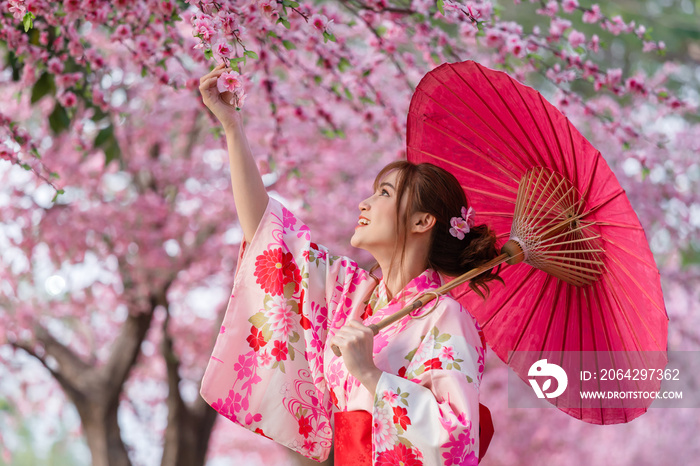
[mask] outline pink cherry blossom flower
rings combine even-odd
[[[13,161],[16,157],[15,155],[6,145],[2,144],[1,146],[0,144],[0,159],[11,161]]]
[[[26,12],[26,7],[21,0],[20,1],[14,0],[9,0],[9,6],[10,4],[9,10],[13,15],[14,19],[18,20],[22,19]]]
[[[59,58],[55,57],[50,59],[47,65],[48,67],[48,71],[52,74],[60,74],[64,71],[64,66],[62,62]]]
[[[230,71],[221,74],[217,81],[217,87],[220,92],[233,92],[238,88],[242,87],[242,83],[240,75],[234,71]]]
[[[564,0],[562,3],[562,7],[563,11],[567,13],[571,13],[574,12],[579,5],[577,0]]]
[[[520,58],[523,54],[523,44],[520,37],[512,35],[508,39],[506,43],[507,50],[513,55]]]
[[[456,237],[460,240],[464,239],[465,233],[469,233],[469,228],[466,221],[460,217],[453,217],[450,222],[452,227],[448,230],[452,236]]]
[[[279,18],[279,13],[276,8],[276,3],[270,2],[262,2],[260,5],[263,14],[269,21],[276,22]]]
[[[230,46],[228,42],[224,41],[219,41],[213,49],[215,53],[222,57],[228,58],[229,59],[234,57],[234,49]]]
[[[585,34],[581,32],[576,30],[572,30],[569,35],[568,39],[571,46],[571,47],[575,49],[580,46],[584,44],[586,40]]]
[[[503,43],[504,39],[501,32],[491,29],[486,32],[486,45],[489,47],[496,48],[500,47]]]
[[[595,4],[591,6],[590,10],[585,11],[582,16],[583,23],[595,23],[601,20],[603,16],[600,11],[600,8],[598,4]]]
[[[606,76],[607,84],[612,87],[620,83],[622,78],[622,71],[619,67],[615,69],[609,69],[607,72]]]
[[[66,92],[58,97],[58,101],[63,107],[70,108],[74,107],[77,103],[77,98],[73,92]]]
[[[210,20],[203,18],[197,18],[194,23],[193,30],[193,35],[198,36],[205,41],[209,41],[216,33],[214,26]]]
[[[590,49],[594,52],[599,52],[600,42],[599,38],[597,34],[594,34],[591,38],[591,40],[589,44]]]
[[[559,6],[558,2],[555,0],[551,0],[541,9],[537,9],[537,13],[544,16],[548,16],[554,18],[558,12]]]
[[[555,40],[558,40],[563,34],[571,25],[571,21],[556,17],[551,20],[549,31],[550,37]]]
[[[329,22],[328,18],[324,15],[318,14],[314,14],[311,18],[310,22],[313,27],[320,31],[329,32]]]
[[[119,24],[112,35],[112,40],[125,40],[131,37],[132,32],[130,26],[126,24]]]
[[[617,15],[610,20],[604,23],[607,29],[614,35],[618,35],[625,30],[626,26],[621,16]]]

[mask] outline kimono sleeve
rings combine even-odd
[[[448,298],[440,305],[446,307],[438,318],[427,327],[419,345],[406,356],[410,363],[397,375],[384,372],[377,385],[373,410],[373,446],[374,464],[380,466],[392,464],[443,466],[458,465],[477,465],[479,448],[479,386],[483,372],[484,350],[475,321],[457,302]]]
[[[202,381],[201,395],[219,413],[234,422],[318,461],[327,459],[332,443],[332,402],[323,377],[323,354],[329,326],[349,313],[362,284],[367,278],[366,272],[349,259],[330,255],[326,249],[311,242],[309,229],[277,201],[270,199],[265,213],[251,242],[242,247],[231,297],[213,352]]]

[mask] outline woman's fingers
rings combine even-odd
[[[200,90],[206,90],[211,88],[215,86],[218,79],[219,78],[215,76],[201,82],[200,86]]]
[[[339,346],[345,346],[359,342],[366,338],[373,338],[373,333],[371,329],[357,321],[351,320],[338,330],[334,337],[335,342]]]
[[[211,71],[205,75],[200,78],[200,83],[202,83],[210,78],[214,76],[218,76],[225,72],[232,71],[231,67],[226,67],[225,68],[223,64],[220,64]]]

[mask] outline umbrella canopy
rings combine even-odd
[[[521,84],[506,74],[469,62],[441,65],[426,75],[417,88],[410,104],[407,132],[407,158],[414,163],[429,162],[447,169],[459,180],[476,212],[476,222],[491,225],[503,245],[507,239],[523,234],[512,227],[521,178],[543,172],[550,173],[568,187],[565,195],[575,206],[577,222],[585,226],[584,238],[576,241],[594,242],[600,252],[595,258],[596,266],[587,266],[582,259],[574,269],[592,271],[593,280],[567,281],[525,263],[503,267],[501,274],[506,286],[493,285],[489,299],[483,300],[463,284],[452,293],[478,320],[492,349],[526,381],[531,366],[537,359],[563,351],[607,352],[617,368],[638,367],[629,354],[638,354],[639,362],[658,369],[666,366],[668,320],[660,285],[660,277],[643,230],[624,192],[600,153],[576,129],[565,116],[533,89]],[[609,407],[603,403],[559,406],[566,413],[589,422],[603,424],[626,422],[642,414],[653,399],[643,405]],[[637,388],[658,389],[660,381],[633,381]],[[542,196],[534,191],[530,195],[538,203]],[[565,357],[559,356],[557,363],[566,367]],[[560,405],[562,397],[547,400]],[[582,367],[579,359],[568,367]],[[565,248],[575,249],[574,242]]]

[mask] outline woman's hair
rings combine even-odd
[[[401,244],[401,260],[403,260],[405,248],[405,236],[412,214],[419,212],[432,214],[437,221],[432,229],[427,266],[442,274],[452,277],[457,277],[470,270],[480,266],[498,256],[495,233],[485,224],[475,224],[461,241],[450,233],[451,218],[460,217],[462,207],[469,207],[466,195],[456,178],[444,169],[429,163],[414,164],[407,161],[396,161],[383,168],[375,179],[375,191],[383,178],[392,171],[396,171],[397,177],[396,195],[397,199],[397,223],[399,227],[399,244]],[[484,298],[481,288],[488,294],[489,290],[487,283],[492,280],[504,281],[498,276],[499,268],[483,273],[470,281],[470,288]],[[405,219],[400,219],[400,208],[404,194],[406,198]]]

